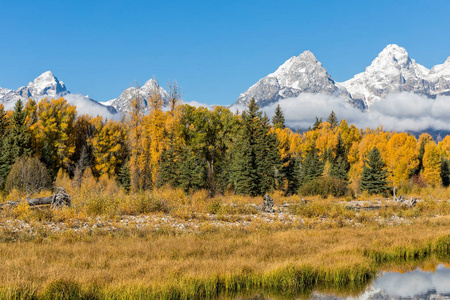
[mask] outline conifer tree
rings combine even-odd
[[[442,183],[444,187],[446,187],[450,185],[450,163],[449,159],[442,157],[441,160],[441,172],[440,174]]]
[[[371,194],[386,194],[388,187],[388,183],[387,178],[388,176],[385,164],[381,157],[380,153],[375,146],[368,154],[363,169],[360,189],[363,191],[367,191]]]
[[[180,185],[186,192],[193,191],[205,188],[206,184],[206,162],[202,159],[197,156],[191,149],[186,149],[182,160],[181,167],[180,181]]]
[[[130,191],[131,186],[131,182],[130,171],[128,167],[128,162],[125,162],[120,169],[118,176],[118,180],[120,184],[126,191]]]
[[[2,147],[0,157],[0,174],[1,182],[4,182],[12,166],[19,157],[24,156],[30,156],[33,152],[31,146],[31,138],[26,125],[26,113],[23,109],[23,105],[21,100],[18,100],[15,105],[11,120],[2,143]]]
[[[336,128],[339,124],[339,122],[334,111],[332,111],[327,119],[327,122],[330,123],[331,127],[331,129],[332,129]]]
[[[312,128],[309,129],[313,131],[316,130],[317,130],[322,122],[322,118],[319,119],[316,115],[315,120],[315,121]]]
[[[285,118],[282,110],[279,104],[278,104],[276,108],[275,113],[272,119],[272,123],[274,127],[274,128],[278,128],[283,129],[286,127],[285,124]]]
[[[348,161],[348,157],[347,159],[348,152],[346,149],[340,133],[338,135],[338,141],[336,149],[335,157],[332,160],[332,164],[330,172],[330,175],[341,179],[346,182],[348,182],[349,178],[348,177],[348,172],[350,167]]]
[[[314,179],[318,178],[322,175],[324,168],[324,162],[320,160],[316,146],[314,141],[313,144],[311,148],[307,153],[302,165],[302,184],[305,184]]]
[[[237,139],[233,161],[233,170],[231,176],[231,181],[235,186],[236,192],[240,194],[245,194],[253,196],[262,195],[275,187],[276,175],[280,167],[280,156],[278,151],[276,135],[270,131],[270,126],[268,116],[263,116],[254,99],[252,99],[247,110],[243,112],[242,116],[241,131]]]

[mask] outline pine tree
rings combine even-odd
[[[191,149],[186,149],[181,165],[180,185],[186,192],[198,190],[202,189],[206,187],[206,162],[198,157]]]
[[[332,111],[327,119],[327,122],[330,123],[331,127],[331,129],[332,129],[336,128],[339,124],[339,122],[334,111]]]
[[[350,168],[347,156],[348,156],[348,152],[346,149],[340,133],[338,135],[338,141],[336,149],[335,157],[332,160],[332,164],[330,172],[330,175],[341,179],[346,182],[348,182],[349,178],[348,177],[348,172]]]
[[[386,194],[388,187],[388,183],[387,178],[388,176],[385,164],[381,157],[380,153],[375,146],[368,154],[363,169],[360,189],[363,191],[367,191],[371,194]]]
[[[118,176],[118,180],[120,184],[126,191],[130,191],[131,186],[131,182],[130,171],[128,167],[128,162],[125,162],[120,169]]]
[[[302,165],[302,184],[305,184],[314,179],[318,178],[322,175],[324,168],[324,163],[320,159],[316,146],[314,141],[313,144],[311,148],[307,153]]]
[[[317,130],[322,122],[322,118],[319,119],[316,115],[315,120],[315,121],[312,128],[309,130],[315,131],[313,130]]]
[[[24,156],[31,156],[33,152],[31,146],[31,138],[26,125],[26,113],[23,109],[23,105],[21,100],[18,100],[15,105],[11,120],[2,143],[2,150],[0,158],[0,174],[1,182],[4,182],[12,166],[19,157]]]
[[[263,115],[253,98],[249,105],[248,110],[243,112],[242,117],[242,128],[237,140],[233,157],[233,170],[231,176],[231,182],[235,185],[236,193],[255,196],[264,194],[275,187],[276,177],[280,167],[280,158],[276,136],[270,129],[269,119]]]
[[[450,185],[450,163],[449,159],[442,157],[441,160],[441,172],[440,174],[442,183],[444,187],[446,187]]]
[[[274,128],[278,128],[283,129],[286,127],[285,124],[285,118],[282,110],[279,104],[278,104],[276,108],[275,113],[272,119],[272,123],[274,127]]]

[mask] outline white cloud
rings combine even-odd
[[[438,96],[435,100],[422,96],[411,93],[402,92],[404,93],[392,94],[381,100],[373,104],[368,111],[362,111],[343,101],[343,99],[338,97],[320,94],[302,94],[298,97],[281,100],[279,103],[284,113],[287,125],[294,128],[307,128],[313,124],[316,116],[325,120],[333,110],[339,119],[344,119],[360,128],[364,128],[368,127],[375,128],[382,125],[385,130],[394,131],[421,131],[432,128],[436,130],[450,130],[450,96]],[[270,116],[272,116],[277,104],[273,104],[262,109]],[[233,110],[239,109],[241,111],[246,108],[234,106]]]

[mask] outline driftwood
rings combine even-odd
[[[55,193],[51,196],[38,198],[28,199],[24,200],[28,203],[28,205],[33,207],[36,206],[49,205],[53,208],[59,208],[65,206],[71,206],[71,201],[70,197],[63,188],[55,188]],[[1,204],[0,205],[0,209],[3,209],[5,207],[13,207],[19,204],[21,200],[17,201],[11,201]]]
[[[409,205],[407,206],[413,207],[418,202],[418,198],[410,197],[410,199],[408,199],[405,197],[401,195],[398,197],[397,198],[396,193],[397,187],[394,187],[393,192],[393,200],[402,204]]]

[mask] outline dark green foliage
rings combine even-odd
[[[315,119],[315,123],[314,123],[312,128],[309,129],[312,130],[313,130],[313,131],[319,128],[319,127],[322,122],[322,118],[319,119],[316,115]]]
[[[332,111],[327,119],[327,122],[330,123],[332,129],[336,128],[339,124],[339,122],[334,112],[335,111]]]
[[[330,194],[336,197],[340,197],[350,195],[350,191],[346,182],[341,179],[331,176],[324,176],[319,178],[314,179],[301,186],[299,193],[305,196],[315,195],[319,195],[324,198],[328,197]]]
[[[11,190],[14,188],[31,193],[36,192],[42,189],[49,188],[51,187],[51,179],[46,168],[44,164],[41,163],[37,157],[26,157],[26,156],[18,159],[13,165],[6,179],[5,190]]]
[[[441,177],[443,186],[447,187],[448,186],[450,185],[450,160],[446,158],[442,157],[441,160]]]
[[[131,187],[131,180],[130,171],[128,167],[128,162],[125,162],[122,166],[119,172],[118,177],[119,184],[127,191],[130,191]]]
[[[242,123],[241,130],[237,138],[235,150],[232,158],[233,168],[230,176],[230,180],[235,187],[235,191],[240,194],[244,194],[253,196],[262,195],[270,190],[275,188],[276,177],[280,168],[280,156],[278,151],[276,135],[270,131],[269,119],[260,111],[254,99],[252,99],[247,110],[242,115]]]
[[[318,157],[318,152],[314,143],[311,148],[307,153],[302,165],[302,185],[321,176],[324,170],[324,165],[323,161],[321,161],[319,155]]]
[[[346,149],[341,136],[339,132],[338,137],[338,143],[336,149],[335,157],[331,160],[332,163],[330,171],[330,175],[340,179],[347,183],[348,183],[349,178],[348,177],[348,172],[350,168],[350,166],[348,162],[348,153],[347,149]]]
[[[418,158],[419,162],[418,166],[411,172],[415,175],[419,175],[420,173],[423,169],[423,158],[425,151],[425,146],[427,142],[427,140],[425,139],[423,139],[419,147],[419,153]]]
[[[275,113],[272,119],[272,123],[274,127],[275,128],[279,128],[284,129],[285,127],[285,118],[283,113],[279,104],[278,104],[276,108]]]
[[[12,166],[18,158],[24,155],[29,156],[33,153],[31,146],[31,136],[28,132],[28,129],[26,123],[26,113],[23,109],[23,105],[20,100],[16,102],[11,120],[3,139],[0,157],[0,176],[2,183],[5,180]]]
[[[285,191],[285,195],[291,195],[297,192],[299,187],[300,187],[301,171],[301,167],[300,158],[296,157],[290,157],[287,159],[289,159],[288,163],[284,168],[283,166],[282,171],[284,176],[287,180],[287,187]]]
[[[385,168],[385,164],[382,159],[380,153],[375,146],[368,154],[363,169],[360,189],[363,191],[367,191],[371,194],[386,194],[387,189],[389,189],[388,184],[387,178],[388,176],[387,171]]]
[[[193,191],[202,189],[206,187],[206,162],[195,154],[191,149],[187,149],[184,154],[182,158],[180,174],[180,186],[186,191]]]

